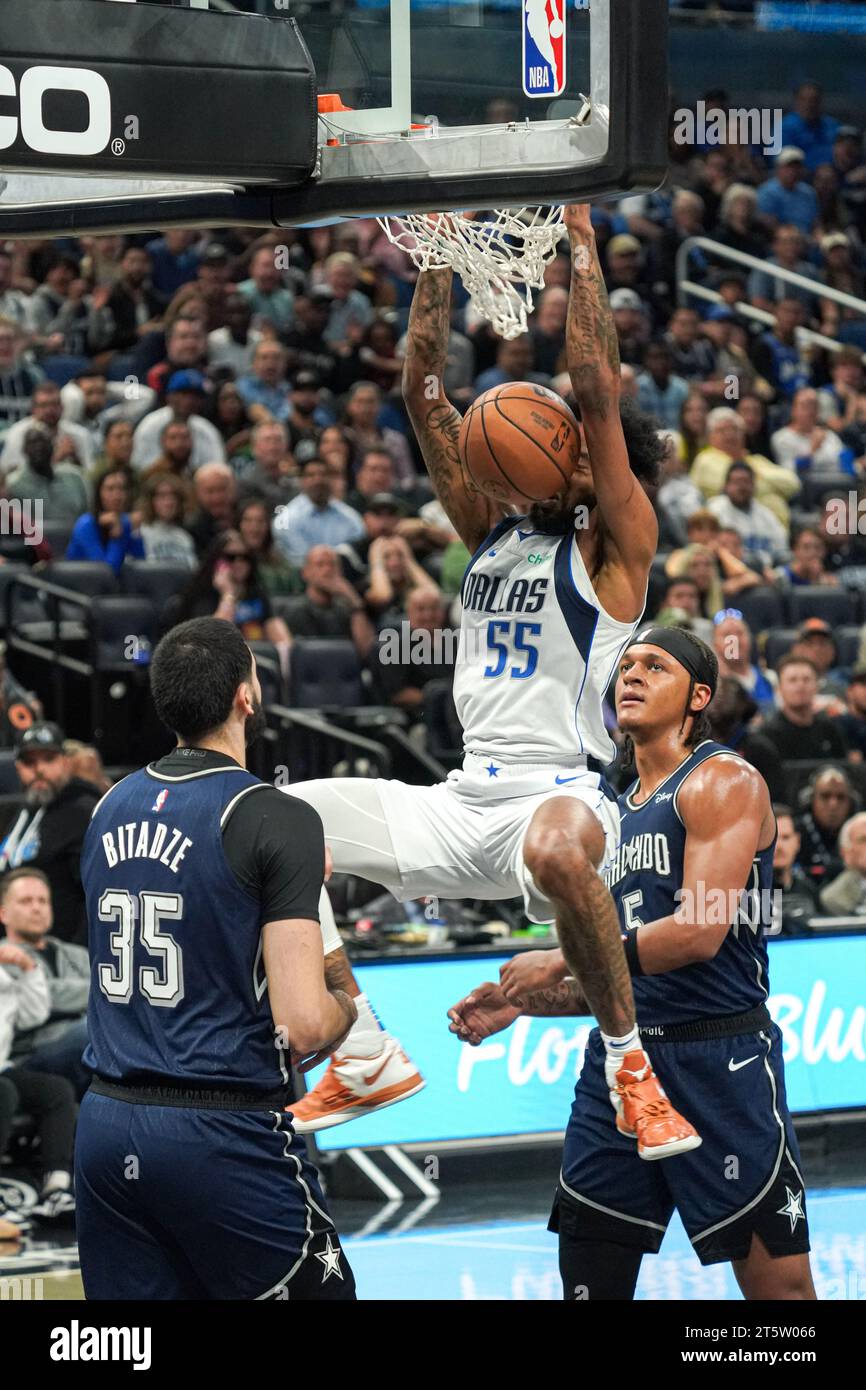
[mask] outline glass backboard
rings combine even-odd
[[[657,185],[665,173],[667,108],[666,0],[434,0],[176,0],[4,0],[0,10],[0,56],[33,4],[83,15],[89,66],[99,72],[109,35],[114,56],[128,32],[127,59],[157,87],[151,38],[173,27],[174,101],[146,111],[149,132],[164,155],[163,166],[133,179],[135,150],[107,164],[81,155],[20,168],[20,140],[8,169],[0,163],[0,234],[22,235],[230,221],[294,226],[351,215],[550,203]],[[196,123],[209,146],[206,176],[189,160],[177,169],[177,130],[189,134]],[[307,57],[314,91],[312,112],[298,70],[281,91],[273,67],[297,49]],[[235,71],[233,56],[249,37],[269,84],[249,85],[250,69]],[[4,88],[0,65],[0,162],[4,111],[12,120],[21,64]],[[44,57],[38,46],[20,61],[53,72],[86,58]],[[193,104],[184,97],[208,69],[212,78]],[[44,114],[42,124],[78,119]],[[293,151],[281,161],[277,140]],[[238,84],[234,114],[227,98]],[[115,123],[111,145],[124,142]],[[122,84],[132,80],[121,62]]]

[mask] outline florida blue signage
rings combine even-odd
[[[355,973],[386,1027],[398,1037],[428,1081],[425,1089],[409,1100],[316,1136],[321,1149],[560,1132],[565,1126],[592,1019],[522,1019],[475,1049],[461,1043],[447,1031],[446,1009],[484,979],[495,980],[507,956],[359,965]],[[866,1107],[866,934],[834,938],[778,940],[770,943],[771,1012],[784,1034],[788,1098],[794,1113]]]

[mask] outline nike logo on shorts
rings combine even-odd
[[[759,1053],[752,1056],[738,1063],[734,1062],[733,1058],[729,1059],[728,1069],[732,1072],[739,1070],[758,1058]]]
[[[578,779],[578,777],[574,776],[563,778],[557,775],[555,779],[556,784],[559,785],[570,783]]]

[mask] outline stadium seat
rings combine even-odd
[[[248,644],[256,659],[258,676],[262,690],[262,700],[264,706],[284,703],[284,684],[278,651],[272,642],[252,640]]]
[[[157,616],[153,603],[146,598],[116,594],[99,596],[95,599],[90,617],[91,659],[97,670],[131,672],[134,668],[148,665],[152,648],[156,641],[158,628]]]
[[[60,521],[47,521],[43,523],[42,530],[43,539],[48,543],[51,549],[53,560],[58,561],[63,560],[70,540],[73,528],[73,523]]]
[[[90,597],[116,594],[118,588],[116,576],[110,566],[104,562],[59,560],[49,563],[41,573],[40,577],[51,583]],[[60,603],[60,619],[75,622],[86,622],[86,615],[83,609],[74,603]]]
[[[760,586],[744,592],[732,601],[732,606],[739,607],[744,619],[751,631],[755,633],[783,627],[786,621],[785,596],[776,589],[769,586]]]
[[[162,613],[169,598],[181,591],[191,578],[191,571],[183,566],[153,561],[128,559],[124,564],[121,577],[122,588],[126,593],[151,598],[158,613]]]
[[[290,660],[290,703],[297,708],[313,708],[332,705],[341,706],[361,705],[364,701],[360,664],[353,642],[341,639],[296,639],[292,646]]]
[[[15,754],[13,750],[1,750],[0,755],[0,796],[19,795],[22,789],[15,763]]]
[[[845,473],[819,475],[802,478],[802,490],[797,499],[798,505],[805,508],[819,509],[825,498],[829,496],[841,496],[846,497],[849,491],[856,490],[857,480],[853,475]]]
[[[797,640],[799,632],[795,629],[782,628],[769,631],[766,636],[765,655],[768,666],[775,669],[779,660],[787,653]]]
[[[7,563],[0,566],[0,631],[6,631],[6,588],[15,578],[29,575],[29,567],[23,563]]]
[[[856,623],[860,615],[859,595],[851,591],[826,585],[810,585],[794,588],[788,592],[788,618],[792,625],[799,625],[809,618],[818,618],[827,622],[833,627]]]

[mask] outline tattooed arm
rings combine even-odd
[[[567,363],[574,393],[579,408],[592,470],[594,490],[610,548],[606,546],[605,563],[622,572],[616,590],[625,607],[629,607],[629,594],[633,595],[633,614],[614,614],[628,620],[641,614],[648,568],[657,548],[658,527],[651,501],[631,470],[619,413],[621,378],[617,335],[598,258],[588,204],[574,204],[564,210],[570,240],[572,273],[566,335]]]
[[[478,548],[502,514],[497,505],[478,491],[464,472],[459,459],[457,445],[461,422],[461,415],[445,396],[443,382],[449,341],[452,271],[445,269],[422,272],[418,278],[410,313],[403,376],[403,395],[430,477],[439,500],[459,536],[472,553]]]

